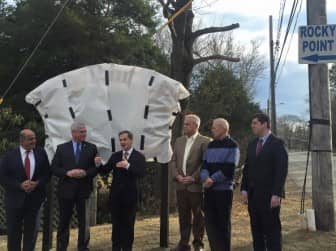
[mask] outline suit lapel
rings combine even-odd
[[[84,140],[81,144],[81,147],[79,159],[79,163],[81,163],[81,160],[84,155],[85,155],[85,151],[87,150],[87,144]]]
[[[23,179],[27,179],[23,163],[24,159],[23,161],[22,157],[20,149],[21,148],[17,148],[17,154],[19,157],[17,159],[18,161],[17,165],[19,169],[19,173],[20,175]]]
[[[39,171],[40,164],[39,166],[40,161],[39,157],[36,151],[36,149],[33,149],[33,152],[35,160],[35,165],[34,172],[32,178],[33,181],[35,177]]]
[[[183,136],[183,140],[181,145],[180,143],[180,147],[179,151],[181,156],[179,165],[181,170],[180,170],[182,174],[183,172],[183,162],[185,151],[186,144],[187,140],[187,137],[185,136]]]
[[[72,153],[70,154],[71,156],[71,160],[74,166],[76,166],[75,154],[72,141],[71,141],[67,143],[67,152]]]
[[[257,158],[256,151],[257,146],[258,138],[257,138],[253,140],[250,147],[250,151],[253,153],[251,154],[255,160]]]
[[[133,148],[132,152],[131,153],[128,158],[128,162],[133,161],[135,157],[136,153],[135,149]],[[121,151],[121,159],[123,156],[123,151]]]
[[[191,155],[193,154],[196,147],[199,143],[200,139],[200,138],[199,134],[194,141],[190,149],[189,154],[187,159],[190,159]]]

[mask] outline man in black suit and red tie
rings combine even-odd
[[[104,166],[99,167],[101,173],[105,174],[111,172],[112,170],[113,178],[110,190],[109,206],[111,210],[112,228],[112,251],[131,251],[134,239],[134,228],[137,203],[137,179],[144,176],[145,172],[145,158],[142,153],[139,152],[132,147],[133,136],[130,131],[123,131],[119,133],[120,146],[123,149],[113,154]],[[100,157],[96,157],[96,161],[101,162]]]
[[[244,167],[241,188],[242,197],[244,202],[248,204],[253,241],[254,251],[280,251],[282,248],[282,243],[280,213],[281,199],[284,198],[284,189],[288,168],[288,157],[284,142],[271,133],[270,129],[270,122],[269,117],[265,114],[260,113],[253,117],[251,125],[253,133],[257,136],[248,146],[246,162]]]
[[[6,154],[3,158],[0,168],[0,182],[5,190],[5,197],[4,201],[6,213],[7,227],[7,251],[21,251],[22,233],[23,235],[23,251],[34,251],[36,240],[38,234],[40,209],[46,195],[46,186],[50,176],[50,169],[48,157],[44,149],[40,147],[36,147],[36,137],[34,131],[27,129],[20,131],[20,146]]]
[[[97,170],[94,159],[97,155],[97,146],[86,141],[87,130],[85,124],[78,122],[74,122],[71,127],[72,140],[58,146],[52,163],[52,171],[55,176],[59,177],[58,189],[57,194],[59,202],[59,224],[57,234],[57,251],[63,251],[67,250],[69,239],[69,226],[74,206],[76,206],[78,222],[78,238],[77,247],[78,251],[85,251],[89,250],[88,246],[90,237],[88,216],[89,204],[89,197],[93,188],[93,178],[97,175]]]

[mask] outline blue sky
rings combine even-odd
[[[233,31],[236,42],[248,45],[252,39],[261,39],[262,43],[260,49],[266,60],[266,65],[269,66],[269,16],[273,15],[273,31],[274,41],[276,36],[279,14],[280,4],[281,0],[256,0],[252,1],[244,0],[194,0],[194,8],[196,8],[196,18],[201,19],[203,24],[210,25],[228,25],[232,23],[240,23],[240,28]],[[302,8],[300,16],[290,47],[286,62],[282,72],[278,79],[276,91],[277,115],[280,116],[284,114],[293,114],[309,119],[308,92],[308,66],[298,64],[298,38],[297,34],[298,26],[306,25],[306,0],[303,0]],[[257,83],[255,101],[259,103],[262,108],[266,108],[269,91],[269,69],[266,70],[264,78]],[[327,18],[329,24],[336,24],[336,5],[335,0],[327,0]],[[286,1],[285,14],[282,35],[280,42],[282,42],[292,5],[293,1]]]

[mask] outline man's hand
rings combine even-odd
[[[118,162],[116,165],[117,168],[121,168],[126,169],[129,164],[129,163],[126,159],[122,159],[124,160]]]
[[[241,199],[242,203],[247,204],[248,204],[248,195],[247,191],[243,191],[245,190],[241,191]]]
[[[31,185],[30,184],[30,180],[25,180],[25,181],[20,184],[22,185],[20,185],[22,190],[23,190],[27,193],[31,192],[30,191]]]
[[[77,169],[72,169],[68,171],[67,170],[66,175],[71,178],[75,178],[75,175],[76,171],[75,170]]]
[[[81,178],[85,177],[86,175],[86,171],[82,169],[74,169],[67,171],[66,175],[69,177],[78,179]]]
[[[86,171],[82,169],[78,169],[77,176],[79,178],[83,178],[87,175]]]
[[[279,207],[281,204],[281,197],[280,197],[276,195],[272,195],[271,199],[271,203],[270,204],[271,208]]]
[[[32,181],[28,182],[30,183],[30,192],[35,190],[39,183],[38,181]]]
[[[178,174],[175,178],[179,183],[183,183],[184,178],[183,177],[182,175]]]
[[[182,178],[182,183],[186,185],[188,185],[194,182],[194,178],[191,176],[186,176]]]
[[[94,160],[96,168],[97,166],[98,168],[101,164],[102,166],[102,161],[101,157],[97,155]]]
[[[203,182],[203,186],[206,188],[209,188],[213,185],[214,181],[209,177]]]
[[[21,189],[25,191],[27,193],[29,193],[36,189],[36,186],[37,188],[39,182],[37,181],[25,180],[27,181],[22,182],[21,185]]]

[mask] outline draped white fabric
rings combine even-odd
[[[106,162],[112,152],[120,149],[118,137],[118,133],[123,130],[130,130],[134,135],[133,146],[144,153],[147,158],[157,158],[158,162],[165,163],[171,159],[171,149],[170,145],[171,133],[170,127],[175,119],[174,113],[180,111],[179,100],[187,98],[189,93],[182,84],[155,71],[139,67],[110,64],[99,64],[78,69],[59,75],[44,82],[26,96],[26,102],[35,105],[43,120],[47,137],[45,146],[50,158],[54,155],[57,145],[71,139],[70,127],[74,120],[86,123],[88,134],[87,140],[97,145],[99,153]]]

